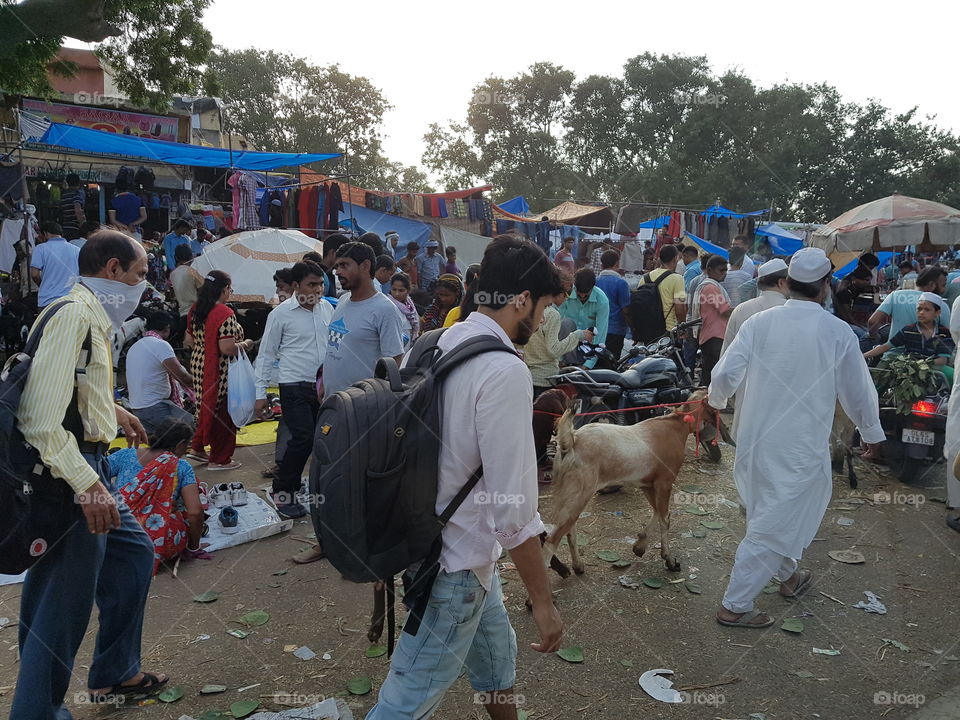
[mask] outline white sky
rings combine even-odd
[[[761,87],[784,81],[811,83],[825,81],[837,87],[845,99],[860,102],[872,97],[898,112],[918,105],[920,116],[935,115],[939,126],[960,131],[960,100],[955,80],[960,4],[953,0],[915,0],[907,4],[812,0],[789,6],[775,0],[730,2],[610,2],[606,0],[540,2],[489,0],[480,3],[383,1],[324,3],[289,0],[216,0],[204,16],[216,43],[234,50],[252,46],[300,55],[319,65],[338,63],[345,72],[370,78],[395,108],[384,118],[385,152],[390,159],[419,166],[425,131],[430,123],[464,119],[472,87],[489,75],[512,76],[537,61],[551,61],[574,71],[579,79],[591,74],[619,74],[626,59],[646,51],[706,56],[715,72],[737,67]],[[325,151],[333,148],[301,148],[305,151]]]

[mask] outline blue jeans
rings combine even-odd
[[[421,720],[433,715],[447,691],[458,678],[465,666],[473,689],[480,694],[513,688],[514,683],[517,651],[516,638],[504,605],[499,575],[494,573],[489,592],[485,591],[474,572],[466,570],[448,574],[441,571],[435,581],[423,620],[416,636],[403,632],[395,649],[389,673],[380,690],[377,703],[366,716],[366,720]]]
[[[63,703],[71,681],[74,661],[89,622],[94,601],[99,609],[99,629],[87,683],[90,688],[110,687],[130,679],[140,671],[140,645],[144,610],[153,570],[153,551],[150,539],[126,507],[118,499],[121,527],[103,535],[90,534],[83,514],[77,509],[77,521],[55,547],[27,573],[21,597],[19,634],[20,666],[10,717],[16,720],[69,720],[72,716]],[[113,490],[106,458],[84,454],[109,489]]]

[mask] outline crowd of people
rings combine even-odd
[[[506,505],[468,498],[444,529],[441,571],[419,635],[403,634],[370,718],[427,717],[466,666],[473,687],[487,696],[490,717],[512,718],[517,641],[505,610],[495,563],[502,547],[509,552],[529,593],[542,653],[557,649],[563,632],[540,555],[537,485],[547,458],[532,443],[532,403],[565,364],[594,368],[598,358],[580,356],[578,346],[603,344],[618,361],[627,342],[645,333],[616,248],[601,246],[577,260],[574,239],[565,239],[553,259],[531,242],[506,235],[490,241],[482,264],[461,268],[454,247],[401,245],[398,234],[326,237],[322,253],[311,253],[274,275],[278,299],[258,343],[246,338],[231,303],[232,279],[220,270],[201,276],[189,265],[197,253],[187,224],[178,224],[156,249],[163,262],[161,282],[176,298],[178,315],[156,314],[126,357],[130,412],[114,403],[110,335],[138,305],[151,267],[144,244],[112,228],[88,232],[81,248],[65,239],[63,227],[48,223],[34,261],[43,310],[65,299],[37,351],[19,416],[21,430],[48,466],[78,494],[78,522],[64,541],[28,572],[21,603],[20,675],[14,699],[14,718],[66,717],[63,705],[71,670],[95,600],[100,608],[100,631],[88,682],[91,700],[158,689],[168,681],[166,674],[141,669],[139,643],[149,582],[163,560],[209,558],[202,545],[205,520],[196,472],[235,471],[236,428],[226,407],[229,359],[255,350],[256,415],[273,417],[266,390],[277,385],[283,414],[273,468],[267,469],[271,499],[281,516],[297,519],[306,512],[298,497],[324,399],[374,374],[380,358],[402,359],[421,333],[448,327],[438,343],[445,352],[478,335],[490,335],[516,351],[469,360],[449,376],[443,398],[438,508],[463,485],[472,468],[483,461],[485,491],[522,499]],[[790,260],[751,258],[748,238],[738,236],[727,256],[702,254],[694,247],[663,244],[641,278],[667,332],[693,317],[703,321],[683,342],[691,369],[698,358],[712,408],[725,409],[734,394],[734,432],[740,446],[733,471],[748,523],[716,621],[738,627],[768,627],[774,620],[754,607],[754,600],[772,576],[781,580],[780,594],[794,598],[809,588],[813,573],[797,565],[821,522],[832,488],[825,426],[838,399],[859,429],[870,458],[883,441],[876,396],[864,358],[900,349],[932,358],[945,371],[955,352],[944,295],[949,277],[939,265],[886,272],[869,252],[839,284],[823,251],[804,248]],[[84,383],[73,400],[74,375],[87,332],[95,335]],[[858,300],[877,286],[893,290],[865,320]],[[804,464],[779,457],[775,449],[786,442],[803,449]],[[61,420],[73,401],[85,422],[80,429],[65,428]],[[770,396],[797,397],[797,413],[779,414]],[[293,560],[305,564],[325,557],[320,539]],[[118,424],[133,447],[107,455]],[[189,367],[182,365],[170,342],[179,336],[190,350]],[[862,346],[889,322],[889,339],[868,350]],[[133,212],[116,220],[135,229]],[[951,485],[951,505],[960,505],[960,493]],[[458,661],[437,664],[453,648]]]

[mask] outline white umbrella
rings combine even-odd
[[[926,243],[935,246],[945,246],[960,243],[960,210],[936,202],[896,194],[858,206],[842,214],[813,233],[810,244],[825,250],[854,251],[895,248]]]
[[[290,266],[301,259],[305,253],[312,251],[322,254],[322,243],[298,231],[273,228],[242,232],[227,237],[210,244],[201,255],[193,261],[192,265],[202,277],[211,270],[221,270],[231,275],[233,291],[232,302],[267,302],[276,295],[273,275],[277,270]]]

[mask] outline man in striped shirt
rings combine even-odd
[[[110,331],[134,310],[145,285],[147,258],[143,247],[118,231],[102,231],[91,236],[79,256],[80,280],[63,299],[67,302],[48,323],[34,358],[18,411],[19,426],[27,442],[34,446],[54,477],[67,482],[76,493],[75,522],[27,574],[20,601],[20,663],[11,715],[19,720],[47,720],[70,716],[63,704],[71,679],[74,660],[88,625],[95,599],[99,609],[99,632],[87,682],[93,702],[123,702],[115,698],[130,691],[151,692],[168,681],[165,676],[140,672],[140,644],[143,615],[153,569],[153,545],[124,504],[117,502],[105,454],[119,423],[131,444],[147,440],[140,421],[114,403]],[[75,386],[83,433],[75,435],[64,427],[64,418],[73,400]],[[89,333],[91,340],[90,358],[81,358],[82,346]]]

